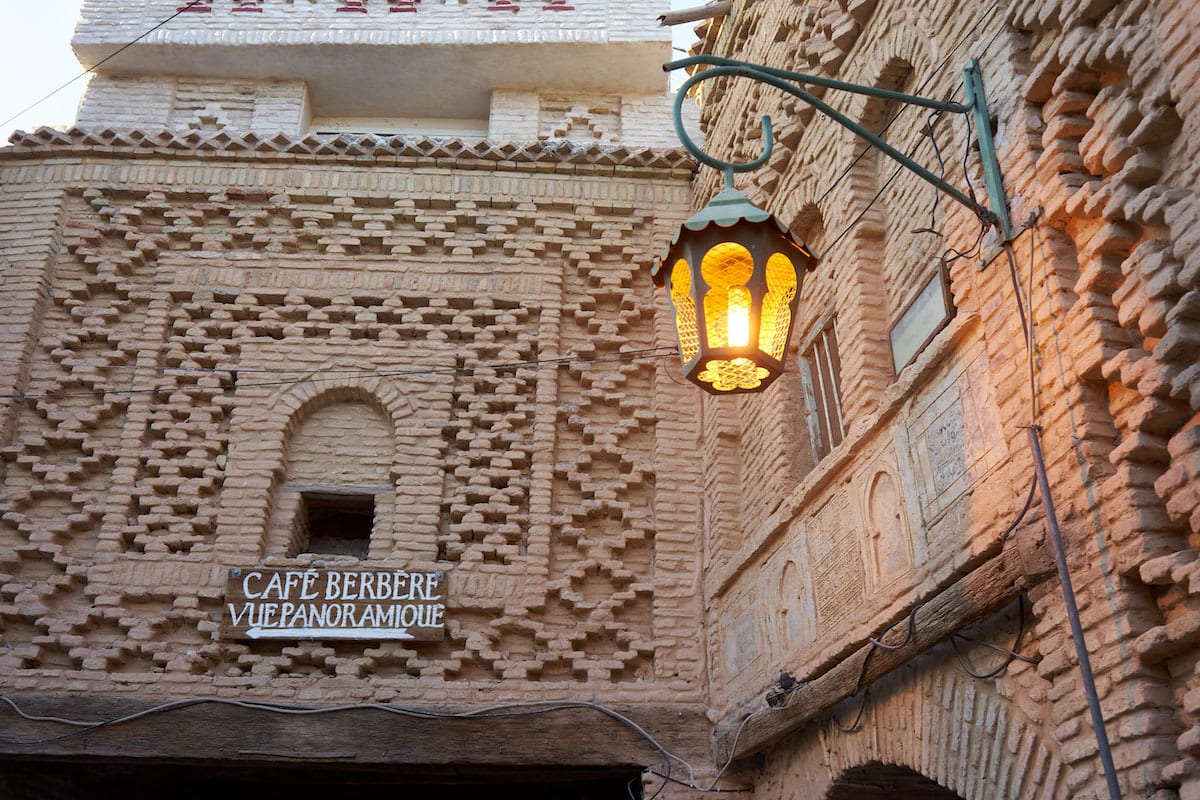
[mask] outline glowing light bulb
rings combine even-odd
[[[729,290],[729,298],[727,322],[728,344],[732,347],[745,347],[749,345],[750,333],[750,293],[745,287],[734,287]]]

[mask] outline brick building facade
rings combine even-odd
[[[699,50],[927,96],[960,97],[963,64],[981,61],[1014,220],[1013,263],[980,221],[793,99],[744,81],[703,83],[699,117],[711,152],[745,160],[760,152],[759,115],[770,113],[780,137],[770,162],[737,182],[822,255],[804,285],[788,373],[760,396],[707,398],[680,380],[665,298],[653,296],[648,269],[681,221],[717,189],[719,175],[694,166],[669,129],[663,3],[538,0],[217,0],[193,2],[87,0],[74,46],[89,65],[173,17],[95,71],[72,130],[19,133],[0,154],[0,693],[5,698],[0,787],[12,797],[77,796],[99,789],[191,785],[199,791],[347,783],[428,784],[442,797],[505,781],[527,796],[698,797],[731,758],[717,786],[762,798],[1100,798],[1107,794],[1060,591],[1047,551],[1026,429],[1040,426],[1117,773],[1126,798],[1200,798],[1196,598],[1200,393],[1196,173],[1200,144],[1200,17],[1187,2],[739,1],[701,27]],[[255,640],[226,635],[232,569],[425,571],[445,576],[445,628],[437,641]],[[959,184],[983,185],[965,123],[873,98],[816,90],[830,103]]]

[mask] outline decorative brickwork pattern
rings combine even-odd
[[[1063,320],[1056,328],[1073,332],[1068,357],[1081,386],[1072,403],[1088,418],[1088,432],[1076,449],[1078,461],[1089,464],[1087,490],[1105,502],[1094,514],[1095,536],[1085,541],[1092,558],[1118,574],[1102,606],[1114,620],[1087,619],[1099,631],[1113,624],[1123,646],[1135,646],[1140,664],[1121,659],[1104,671],[1115,686],[1127,687],[1132,700],[1122,714],[1124,731],[1145,730],[1143,736],[1118,736],[1117,757],[1140,768],[1129,770],[1128,781],[1139,792],[1177,785],[1182,797],[1200,790],[1193,777],[1196,763],[1180,724],[1198,726],[1190,708],[1176,714],[1180,692],[1196,683],[1168,681],[1160,670],[1174,657],[1196,666],[1195,652],[1185,655],[1179,631],[1195,613],[1195,599],[1179,566],[1195,560],[1186,536],[1196,534],[1194,484],[1184,478],[1198,405],[1189,385],[1196,373],[1196,327],[1187,297],[1196,293],[1185,262],[1195,258],[1195,248],[1183,246],[1198,209],[1185,172],[1176,167],[1186,129],[1156,35],[1162,18],[1148,3],[1100,7],[1089,17],[1063,8],[1054,13],[1024,87],[1024,95],[1041,113],[1037,174],[1048,192],[1047,213],[1057,231],[1045,234],[1042,254],[1062,296]],[[1090,754],[1085,735],[1076,735],[1069,752],[1082,759]],[[1155,754],[1168,751],[1178,745],[1182,759],[1164,767]],[[1014,13],[1016,25],[1031,25],[1031,8]],[[1101,453],[1109,463],[1094,464]],[[1169,674],[1188,674],[1175,666]]]
[[[382,699],[504,679],[511,693],[526,682],[652,687],[657,665],[672,674],[687,673],[657,638],[678,623],[656,623],[658,581],[669,587],[680,562],[657,565],[654,385],[659,363],[636,355],[655,348],[654,308],[644,260],[659,232],[639,189],[618,200],[604,178],[572,178],[597,199],[573,202],[520,189],[507,201],[500,180],[530,180],[519,173],[476,173],[487,185],[477,198],[428,189],[391,194],[359,188],[299,191],[265,185],[181,186],[150,190],[118,183],[68,192],[65,253],[53,267],[52,290],[5,464],[1,617],[9,646],[1,653],[9,679],[50,687],[56,675],[102,687],[117,672],[132,686],[168,675],[180,691],[200,692],[218,674],[231,687],[281,698],[319,689],[327,700],[348,675]],[[447,571],[452,588],[445,642],[416,644],[226,643],[215,639],[225,569],[234,565],[323,563],[345,557],[304,553],[297,513],[303,491],[368,491],[376,497],[370,563]],[[88,153],[82,135],[43,132],[28,140]],[[281,145],[249,160],[259,181]],[[463,144],[428,142],[438,152],[463,154]],[[445,171],[429,185],[450,186],[453,173]],[[685,198],[682,171],[673,191]]]
[[[1196,797],[1197,374],[1195,153],[1200,129],[1194,86],[1196,12],[1181,4],[1031,1],[997,12],[985,3],[956,5],[951,15],[927,20],[900,2],[756,6],[711,29],[707,45],[721,54],[874,86],[911,87],[924,96],[960,97],[955,80],[966,58],[980,58],[986,76],[1004,175],[1017,223],[1040,211],[1016,243],[1021,298],[1028,306],[1036,337],[1032,399],[1005,259],[956,259],[950,268],[956,318],[934,344],[899,376],[890,376],[885,331],[944,246],[968,249],[979,230],[976,220],[949,204],[931,217],[928,190],[905,176],[890,182],[893,165],[871,153],[850,167],[862,146],[802,106],[765,89],[731,80],[706,84],[704,119],[710,150],[745,161],[761,152],[756,116],[774,117],[778,149],[767,165],[744,178],[753,193],[802,231],[815,228],[832,250],[804,288],[808,327],[818,330],[836,309],[839,343],[847,342],[848,452],[834,452],[792,487],[772,483],[781,472],[778,455],[756,444],[795,399],[769,395],[731,420],[730,409],[710,405],[715,421],[706,427],[706,474],[742,485],[740,526],[711,515],[710,597],[724,642],[714,645],[719,691],[734,708],[767,688],[780,666],[800,678],[820,674],[854,643],[914,602],[888,601],[898,584],[914,599],[939,589],[936,565],[968,563],[1013,518],[1029,484],[1022,428],[1034,412],[1045,442],[1108,732],[1126,796]],[[875,616],[876,624],[856,628],[854,604],[838,626],[807,625],[789,653],[769,616],[816,603],[818,621],[837,579],[858,569],[859,552],[793,561],[801,542],[834,541],[838,523],[808,518],[832,499],[863,488],[849,476],[895,447],[897,520],[911,522],[912,567],[864,603],[891,609]],[[1062,595],[1053,581],[1031,588],[1036,623],[1027,650],[1041,656],[1037,667],[1021,666],[998,683],[1003,700],[1021,707],[1051,757],[1063,765],[1045,796],[1097,797],[1104,795],[1095,745],[1064,615]],[[907,764],[964,797],[997,796],[986,780],[948,781],[931,764],[885,758],[875,751],[846,757],[846,768],[875,759]],[[878,103],[817,88],[812,91],[863,124],[876,129],[893,114]],[[911,109],[885,137],[939,169],[917,134],[924,121]],[[755,590],[756,575],[775,574],[783,562],[800,601]],[[966,146],[948,119],[937,122],[942,156]],[[769,769],[760,786],[798,789],[787,777],[796,765]],[[881,721],[888,741],[909,738],[905,723]],[[874,541],[858,542],[868,565],[884,563]],[[746,622],[746,607],[766,602],[765,620]],[[796,736],[794,747],[828,737],[810,730]],[[907,232],[918,225],[941,232],[917,240]],[[701,173],[702,193],[715,189],[715,177]],[[977,192],[977,166],[964,166]],[[904,64],[912,79],[894,82]]]
[[[94,558],[108,487],[122,449],[122,430],[131,401],[128,370],[140,365],[140,331],[146,320],[149,289],[145,267],[154,254],[130,249],[121,234],[109,225],[121,213],[96,193],[69,203],[65,254],[54,267],[55,277],[29,373],[27,397],[14,411],[11,443],[3,449],[4,483],[0,509],[0,615],[8,642],[21,643],[9,649],[14,666],[54,665],[79,669],[84,659],[70,651],[95,633],[91,623],[104,617],[83,603],[87,564]],[[103,658],[91,668],[109,663]]]
[[[690,171],[693,162],[682,149],[664,151],[645,147],[606,147],[595,145],[580,147],[568,142],[536,142],[524,144],[486,140],[470,141],[454,139],[357,134],[292,136],[281,134],[267,136],[256,133],[206,135],[198,131],[186,133],[172,130],[88,131],[75,128],[64,132],[44,127],[32,133],[16,132],[10,141],[14,147],[47,155],[56,148],[129,148],[131,153],[147,154],[160,149],[181,154],[203,153],[207,157],[222,159],[237,158],[251,151],[265,158],[277,154],[286,158],[347,156],[392,159],[401,159],[401,163],[415,164],[422,159],[452,159],[466,168],[476,166],[473,161],[488,163],[500,162],[562,164],[591,164],[602,168],[618,166]]]
[[[438,540],[439,558],[514,565],[527,555],[529,530],[529,510],[533,456],[531,442],[535,423],[536,369],[493,365],[532,363],[539,358],[536,309],[510,302],[483,300],[455,314],[456,327],[464,343],[456,360],[450,422],[443,428],[445,476]]]

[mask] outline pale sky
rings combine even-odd
[[[84,84],[83,71],[71,50],[69,42],[82,0],[0,0],[0,83],[0,146],[5,145],[14,130],[32,131],[42,125],[65,126],[73,121]],[[677,45],[681,35],[685,46],[693,39],[690,24],[675,27]],[[703,4],[705,0],[672,0],[672,8],[685,8]],[[24,113],[18,113],[69,81],[68,86]]]
[[[10,122],[4,122],[65,83],[80,76],[83,71],[70,49],[70,36],[79,12],[81,0],[0,0],[0,143],[5,145],[14,129],[33,130],[42,125],[64,125],[73,121],[84,81],[80,78],[48,100]]]

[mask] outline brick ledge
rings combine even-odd
[[[585,145],[561,139],[521,143],[476,139],[392,136],[369,134],[307,135],[299,138],[282,133],[272,134],[181,131],[164,129],[120,131],[106,128],[95,132],[73,127],[65,131],[44,126],[32,132],[17,131],[9,138],[10,147],[0,148],[0,161],[65,150],[111,153],[126,151],[132,155],[149,153],[224,158],[297,158],[314,161],[386,161],[392,164],[430,164],[467,166],[472,162],[642,168],[693,171],[696,164],[682,147],[665,150],[641,147]]]

